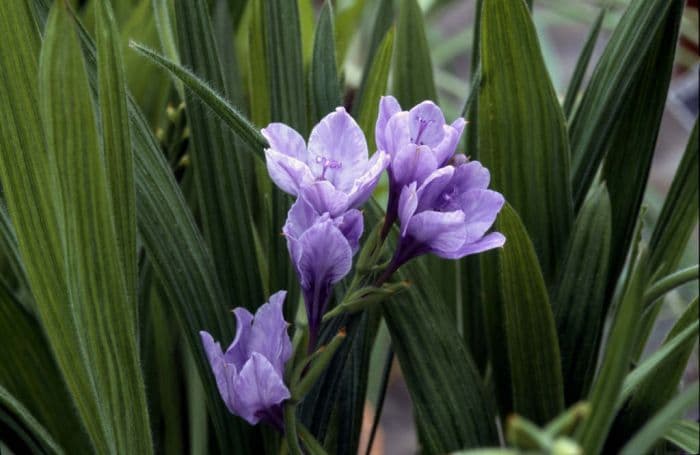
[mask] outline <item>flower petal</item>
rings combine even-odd
[[[233,310],[236,320],[236,334],[234,340],[228,348],[224,356],[226,362],[234,364],[239,371],[250,356],[251,329],[253,321],[253,315],[246,309],[241,306]]]
[[[397,100],[392,96],[382,96],[380,102],[379,111],[375,128],[375,140],[378,150],[387,151],[386,141],[385,138],[387,131],[387,124],[390,118],[401,111],[401,107]]]
[[[308,166],[303,162],[297,159],[279,152],[273,149],[266,149],[265,154],[268,173],[275,184],[282,190],[297,197],[300,188],[305,185],[313,182],[314,178]]]
[[[356,209],[351,209],[338,219],[336,221],[336,225],[347,240],[352,250],[353,254],[359,249],[359,240],[362,235],[364,226],[362,213]]]
[[[425,178],[438,168],[438,164],[432,151],[428,146],[417,146],[414,144],[407,144],[397,152],[392,161],[392,184],[402,187],[414,181],[421,185]]]
[[[252,425],[256,424],[265,417],[266,411],[290,398],[290,393],[282,378],[276,371],[273,366],[263,355],[254,352],[236,378],[233,389],[236,396],[234,412]]]
[[[506,240],[505,236],[499,232],[493,232],[472,243],[466,242],[457,250],[450,252],[444,252],[438,255],[447,259],[459,259],[466,256],[479,253],[493,249],[498,248],[503,246]]]
[[[465,241],[469,243],[475,242],[480,239],[493,224],[498,214],[504,203],[504,198],[500,193],[490,190],[473,189],[463,194],[460,199],[460,204],[465,215],[465,220],[467,236]]]
[[[332,182],[339,190],[347,192],[351,188],[353,183],[362,173],[365,168],[368,158],[368,151],[364,134],[353,118],[340,106],[336,111],[325,116],[313,129],[309,138],[307,163],[312,170],[314,176],[318,178],[322,177]],[[332,166],[328,166],[328,160],[332,161]]]
[[[394,114],[389,120],[385,132],[385,139],[384,137],[386,153],[389,153],[392,159],[399,150],[411,142],[411,135],[409,125],[409,113],[404,111]]]
[[[456,167],[453,179],[453,181],[459,193],[463,193],[469,190],[476,189],[486,189],[490,182],[490,174],[488,169],[481,165],[481,163],[477,161],[471,161]]]
[[[316,223],[320,216],[317,210],[312,206],[303,198],[298,198],[293,204],[288,212],[286,221],[283,227],[283,234],[288,238],[299,239],[306,230]]]
[[[459,118],[451,125],[444,125],[444,136],[442,141],[434,147],[434,152],[437,160],[440,166],[446,164],[455,152],[463,130],[466,123],[463,118]]]
[[[418,202],[417,189],[416,191],[417,182],[412,182],[412,183],[403,188],[400,195],[398,209],[398,213],[401,229],[401,236],[405,236],[410,223],[410,221],[417,208]]]
[[[440,108],[431,101],[423,101],[411,109],[409,115],[410,141],[418,145],[426,145],[433,148],[442,142],[445,134],[444,128],[445,124],[444,116]]]
[[[367,164],[364,172],[354,182],[348,194],[348,207],[357,208],[366,202],[370,197],[375,188],[378,183],[382,173],[388,166],[391,160],[388,154],[383,151],[377,151],[370,159]]]
[[[286,295],[286,291],[280,291],[272,296],[269,302],[259,307],[255,315],[252,327],[249,348],[250,352],[256,352],[261,354],[268,359],[280,376],[284,376],[284,365],[290,359],[292,347],[290,339],[287,331],[288,325],[283,316],[283,303]]]
[[[442,198],[443,194],[451,183],[454,175],[455,168],[451,166],[444,166],[431,173],[424,181],[418,189],[418,206],[417,211],[431,210],[436,208],[443,203]]]
[[[329,213],[332,217],[336,217],[345,212],[348,208],[348,196],[343,192],[335,188],[332,183],[325,181],[318,181],[301,189],[301,198],[305,201],[319,213]]]
[[[299,133],[290,127],[282,123],[272,123],[260,131],[267,140],[271,149],[303,162],[305,162],[307,153],[305,141]]]
[[[454,251],[463,245],[465,241],[466,235],[464,227],[464,215],[461,211],[441,212],[429,210],[418,213],[413,216],[407,231],[406,236],[413,239],[416,243],[425,245],[432,251],[439,255],[440,253]]]
[[[227,406],[229,411],[233,412],[232,406],[233,398],[230,393],[230,387],[236,374],[236,369],[234,365],[225,365],[224,356],[219,343],[214,341],[213,337],[207,331],[200,331],[200,337],[206,354],[213,372],[221,398]]]

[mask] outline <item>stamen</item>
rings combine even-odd
[[[331,159],[321,156],[316,156],[315,162],[322,165],[323,169],[321,174],[318,180],[325,180],[325,174],[327,169],[338,169],[342,168],[342,162]]]

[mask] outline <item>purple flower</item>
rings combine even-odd
[[[430,174],[420,186],[413,182],[402,189],[398,209],[398,215],[401,227],[399,244],[395,253],[392,265],[393,270],[412,258],[425,253],[432,253],[447,259],[456,259],[502,246],[505,242],[505,237],[499,232],[485,233],[493,224],[497,215],[504,203],[504,198],[500,193],[487,189],[490,179],[489,171],[475,160],[455,167],[449,165],[441,168]]]
[[[361,212],[355,209],[344,211],[338,207],[337,192],[329,182],[321,181],[303,188],[299,198],[290,209],[283,231],[286,238],[289,252],[299,278],[305,302],[310,335],[310,346],[314,347],[322,317],[331,295],[332,286],[348,274],[351,268],[353,254],[357,251],[363,230],[363,220]]]
[[[282,403],[290,397],[290,392],[283,380],[285,363],[289,360],[293,349],[287,331],[288,324],[284,321],[282,309],[286,291],[280,291],[270,296],[269,302],[261,306],[254,316],[245,308],[239,307],[233,311],[237,321],[237,332],[234,340],[225,353],[208,332],[201,331],[200,336],[215,377],[220,395],[231,413],[238,415],[254,426],[262,420],[283,432],[283,416]]]
[[[389,201],[387,211],[387,218],[390,225],[397,218],[398,198],[403,187],[415,181],[419,185],[433,172],[446,164],[454,154],[466,122],[460,117],[451,124],[447,124],[440,108],[431,101],[424,101],[414,107],[409,111],[402,111],[396,99],[390,96],[386,96],[381,99],[375,130],[375,138],[378,149],[387,152],[391,157],[391,163],[388,169],[389,179]]]
[[[312,130],[307,147],[302,137],[296,131],[281,123],[272,123],[261,131],[271,146],[265,152],[268,171],[272,180],[284,191],[295,196],[299,196],[302,188],[318,181],[327,181],[340,193],[344,195],[345,209],[359,207],[369,198],[382,173],[389,163],[389,156],[384,152],[378,152],[368,159],[368,151],[364,134],[351,116],[340,106],[336,111],[327,115]]]

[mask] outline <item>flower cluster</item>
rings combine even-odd
[[[296,131],[281,123],[273,123],[261,130],[270,145],[264,152],[269,176],[280,189],[296,197],[283,228],[290,257],[296,270],[305,302],[309,331],[309,348],[314,349],[333,286],[351,272],[353,257],[359,249],[364,226],[362,213],[358,210],[370,197],[385,169],[389,177],[389,195],[386,217],[378,239],[382,245],[395,223],[399,223],[397,247],[374,287],[380,286],[404,263],[422,254],[431,253],[444,258],[455,259],[502,246],[506,239],[498,232],[487,233],[504,203],[503,195],[488,189],[490,174],[481,164],[455,152],[465,124],[461,118],[447,125],[441,110],[432,102],[426,101],[404,112],[394,97],[382,97],[375,132],[377,151],[370,157],[364,134],[353,118],[341,106],[325,117],[313,128],[307,144]],[[231,412],[253,424],[264,421],[283,431],[282,404],[292,396],[283,379],[285,366],[291,355],[291,345],[282,313],[285,291],[279,291],[254,316],[242,307],[234,310],[237,321],[237,335],[225,354],[208,332],[201,332],[202,341],[213,370],[221,396]]]

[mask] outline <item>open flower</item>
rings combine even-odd
[[[456,259],[502,246],[505,242],[505,237],[499,232],[486,233],[493,224],[497,215],[504,203],[504,198],[500,193],[487,189],[490,179],[489,171],[475,160],[455,167],[448,165],[437,170],[428,176],[420,187],[414,182],[406,186],[401,193],[398,210],[398,215],[400,222],[400,239],[392,264],[395,269],[412,258],[425,253],[432,253],[447,259]]]
[[[334,205],[335,201],[332,197],[332,187],[326,182],[318,182],[303,189],[300,197],[290,209],[283,231],[287,241],[288,249],[298,275],[305,302],[309,327],[311,346],[315,344],[321,320],[331,295],[332,286],[348,274],[351,268],[353,254],[357,251],[363,230],[363,220],[361,212],[355,209],[343,212]],[[323,213],[316,210],[316,206],[322,206]]]
[[[378,149],[387,152],[391,157],[391,163],[388,168],[389,180],[389,201],[386,215],[390,224],[397,218],[398,198],[403,187],[415,181],[419,185],[433,172],[448,163],[454,154],[466,122],[460,117],[451,124],[447,124],[440,108],[431,101],[424,101],[407,111],[402,111],[398,101],[389,95],[381,98],[375,130],[375,138]]]
[[[283,123],[272,123],[261,131],[267,140],[270,146],[265,152],[267,166],[270,177],[281,190],[298,197],[302,188],[317,181],[327,181],[338,191],[345,195],[346,208],[358,208],[369,198],[382,173],[389,163],[389,156],[384,152],[377,152],[369,159],[367,144],[363,133],[355,121],[343,108],[339,107],[336,111],[324,117],[313,129],[309,138],[308,148],[300,134]]]
[[[282,309],[286,291],[279,291],[271,296],[268,303],[261,306],[254,316],[245,308],[239,307],[233,311],[237,321],[237,332],[234,340],[225,353],[209,333],[204,331],[200,332],[201,339],[215,377],[219,392],[229,411],[241,417],[254,426],[262,420],[283,432],[283,416],[282,403],[290,397],[290,391],[284,383],[284,368],[292,353],[292,347],[287,331],[288,324],[284,321]]]

